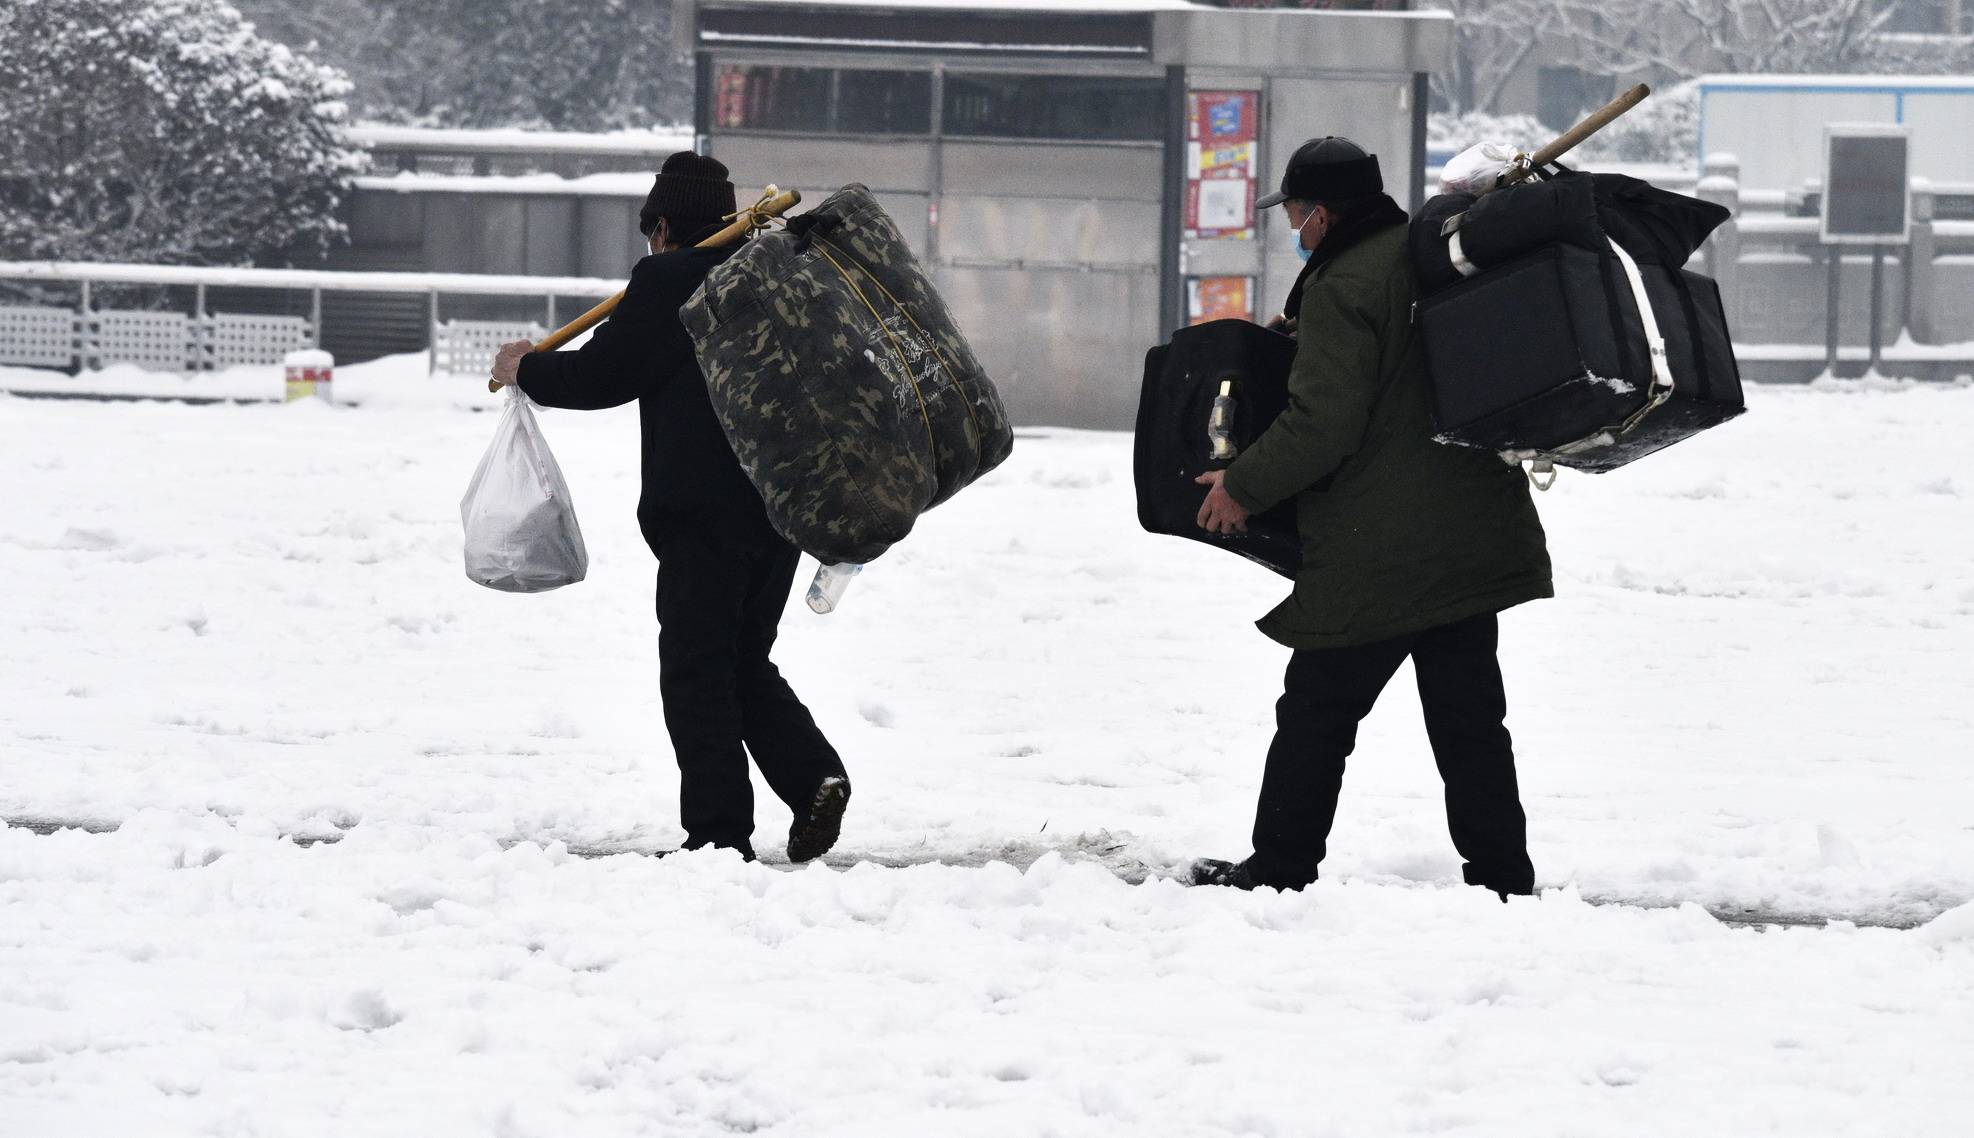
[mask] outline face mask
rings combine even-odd
[[[1294,248],[1299,259],[1303,262],[1308,262],[1313,255],[1313,250],[1305,247],[1302,240],[1304,228],[1308,225],[1309,221],[1314,219],[1316,213],[1312,211],[1305,219],[1304,223],[1293,232]]]

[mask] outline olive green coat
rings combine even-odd
[[[1545,537],[1522,471],[1491,453],[1437,443],[1420,343],[1412,317],[1415,287],[1406,252],[1403,223],[1375,232],[1322,266],[1304,286],[1287,410],[1230,466],[1224,486],[1237,503],[1256,514],[1294,497],[1304,559],[1292,595],[1258,623],[1264,634],[1294,649],[1319,649],[1369,643],[1493,612],[1554,594]]]

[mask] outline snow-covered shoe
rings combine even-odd
[[[822,780],[814,795],[807,815],[794,819],[789,832],[787,855],[791,863],[806,862],[822,855],[832,848],[840,836],[841,823],[851,791],[848,778],[839,776],[830,776]]]
[[[1217,859],[1201,858],[1192,862],[1189,873],[1191,884],[1230,887],[1246,891],[1255,889],[1262,883],[1255,879],[1245,862],[1231,862]]]

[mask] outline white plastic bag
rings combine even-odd
[[[521,593],[543,592],[585,579],[588,558],[566,482],[540,430],[525,394],[512,384],[494,438],[474,474],[461,504],[466,575],[478,583],[497,590]]]
[[[1501,176],[1510,170],[1520,152],[1510,143],[1490,140],[1468,147],[1447,162],[1440,173],[1439,193],[1461,192],[1479,194],[1493,188]]]

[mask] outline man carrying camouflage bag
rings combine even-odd
[[[495,381],[518,384],[537,404],[596,410],[638,400],[642,433],[643,491],[637,514],[645,539],[658,558],[657,605],[663,710],[681,772],[681,815],[689,847],[729,847],[752,859],[752,791],[747,764],[749,755],[793,815],[787,850],[791,862],[814,859],[834,845],[851,790],[842,761],[769,657],[801,555],[770,526],[761,497],[743,472],[716,418],[679,311],[713,268],[734,254],[734,248],[691,248],[736,211],[735,191],[723,164],[688,151],[667,158],[639,217],[653,254],[637,263],[622,302],[579,351],[535,353],[526,340],[502,347],[495,366]]]

